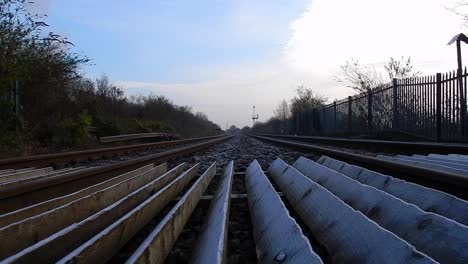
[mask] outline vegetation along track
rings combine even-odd
[[[124,173],[116,173],[110,178],[57,197],[5,212],[0,217],[0,236],[4,246],[0,250],[0,258],[7,263],[27,262],[92,263],[102,262],[121,263],[208,263],[255,263],[465,263],[468,259],[468,203],[450,194],[392,177],[325,156],[319,156],[317,151],[297,150],[263,143],[253,138],[238,135],[231,139],[194,152],[174,156],[166,163],[141,165],[132,171]],[[456,156],[462,165],[464,157]]]

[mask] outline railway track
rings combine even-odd
[[[101,143],[115,143],[129,141],[133,140],[154,139],[164,140],[181,138],[177,135],[173,133],[140,133],[138,134],[131,134],[112,136],[100,137],[99,139]]]
[[[23,157],[4,159],[0,159],[0,169],[17,169],[31,167],[59,166],[65,164],[111,157],[134,152],[138,152],[167,147],[171,147],[186,144],[194,143],[223,137],[221,136],[211,136],[209,137],[204,137],[160,142],[154,143],[137,144],[129,145],[94,149],[79,151],[66,152],[53,154],[29,156]]]
[[[428,154],[432,153],[443,154],[468,154],[468,145],[459,143],[447,143],[425,142],[394,141],[384,140],[358,139],[339,138],[329,137],[299,136],[265,134],[258,134],[258,136],[295,141],[320,144],[357,149],[365,149],[383,152],[403,154],[403,153],[420,154]]]
[[[138,168],[151,163],[161,163],[176,157],[184,155],[203,149],[231,138],[233,136],[226,136],[205,140],[200,143],[196,143],[191,145],[173,149],[166,151],[111,164],[102,166],[88,168],[78,171],[73,171],[47,177],[40,175],[32,177],[22,182],[10,182],[1,186],[0,191],[0,212],[16,209],[27,206],[34,202],[44,201],[56,197],[87,187],[102,181],[110,179],[116,175]],[[47,164],[53,160],[50,157]],[[13,167],[19,164],[15,162]]]
[[[306,142],[302,141],[304,137],[286,136],[267,136],[253,135],[251,136],[262,141],[268,142],[285,146],[292,148],[324,155],[373,170],[386,174],[396,175],[400,178],[415,182],[433,188],[440,189],[444,191],[466,199],[468,198],[468,178],[466,174],[459,170],[450,169],[439,166],[434,166],[422,163],[412,162],[404,162],[388,157],[381,157],[359,154],[344,150],[326,146],[314,144],[309,142],[309,137],[305,137]],[[401,151],[405,153],[412,149],[417,153],[424,152],[425,154],[430,153],[435,153],[430,151],[433,145],[437,145],[437,150],[444,149],[443,153],[456,153],[457,150],[468,149],[466,145],[457,144],[451,152],[452,145],[429,143],[425,145],[422,143],[407,143],[409,144]],[[402,142],[397,142],[390,148],[395,149],[402,145]],[[381,144],[390,145],[393,144],[387,141]],[[295,140],[286,140],[282,138],[292,138]],[[367,144],[373,144],[371,139]]]
[[[263,167],[255,160],[249,162],[246,171],[236,171],[238,160],[222,163],[214,161],[189,163],[172,161],[170,167],[161,160],[139,163],[130,171],[113,173],[111,177],[60,195],[38,200],[28,197],[29,205],[6,209],[0,213],[0,237],[3,243],[0,249],[0,260],[6,263],[102,263],[292,263],[468,263],[468,202],[442,191],[429,188],[380,173],[337,158],[323,156],[315,161],[302,157],[288,163],[279,158]],[[440,155],[425,157],[435,159],[456,160],[460,166],[468,163],[468,157]],[[0,191],[2,187],[1,176],[14,173],[10,171],[0,171]],[[212,139],[213,146],[228,138]],[[182,152],[173,153],[172,157],[180,156]],[[201,152],[208,156],[217,154]],[[255,155],[252,159],[264,159]],[[29,170],[15,171],[20,174]],[[54,171],[45,169],[50,174]]]

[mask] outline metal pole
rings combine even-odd
[[[398,85],[397,79],[394,78],[393,81],[393,85],[392,89],[393,93],[393,118],[392,127],[395,132],[397,132],[399,128],[399,120],[398,101],[398,95],[397,91]]]
[[[351,135],[352,129],[352,104],[351,106],[352,102],[352,97],[350,96],[348,96],[348,131],[349,135]]]
[[[372,133],[373,114],[372,111],[372,93],[371,89],[368,89],[368,107],[367,112],[368,130],[368,134],[371,135]]]
[[[439,142],[441,141],[442,129],[442,120],[441,111],[442,105],[441,82],[442,78],[441,73],[437,73],[436,78],[436,121],[437,137],[437,141]]]
[[[255,117],[254,119],[255,113],[255,104],[253,107],[253,112],[252,119],[253,123],[252,127],[254,127],[255,121]]]
[[[461,130],[462,138],[465,139],[465,132],[466,134],[465,127],[466,107],[465,95],[464,94],[462,75],[463,74],[462,65],[461,48],[461,44],[460,40],[456,40],[457,50],[457,59],[458,69],[457,73],[458,77],[459,95],[460,105],[460,114]]]
[[[334,115],[333,117],[334,121],[333,130],[334,130],[333,132],[335,135],[337,128],[337,110],[336,101],[333,102]]]

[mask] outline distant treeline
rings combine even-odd
[[[0,0],[0,151],[8,150],[25,151],[35,145],[63,147],[81,145],[92,141],[88,132],[89,127],[95,127],[97,135],[111,135],[129,133],[156,132],[175,132],[185,137],[192,136],[202,136],[214,134],[219,127],[213,123],[202,113],[194,113],[190,107],[176,105],[163,96],[155,95],[127,98],[122,89],[113,84],[107,77],[103,76],[95,80],[90,80],[80,73],[80,67],[89,63],[89,59],[82,55],[71,52],[68,47],[73,44],[59,35],[47,31],[48,26],[40,16],[30,14],[26,7],[28,0]]]
[[[317,108],[322,106],[327,100],[327,98],[313,92],[314,91],[301,85],[297,87],[295,96],[289,102],[283,99],[274,111],[274,116],[269,119],[265,122],[258,122],[252,127],[252,132],[256,133],[279,134],[296,134],[299,128],[306,118],[306,114]]]
[[[340,66],[340,71],[334,76],[335,80],[346,85],[357,93],[356,97],[363,98],[359,101],[355,100],[352,107],[354,113],[352,116],[352,122],[358,122],[365,125],[368,121],[367,118],[368,108],[367,99],[369,94],[379,94],[379,96],[373,96],[371,102],[375,115],[373,122],[377,125],[382,126],[382,122],[386,119],[382,117],[388,115],[387,107],[392,105],[391,97],[385,94],[380,94],[383,88],[388,87],[388,83],[392,83],[393,79],[405,79],[418,77],[421,73],[420,71],[415,71],[410,57],[406,58],[396,59],[390,57],[383,67],[385,77],[373,67],[361,64],[356,60],[347,61],[345,64]],[[257,133],[290,134],[307,135],[311,135],[322,134],[326,124],[331,124],[334,120],[333,115],[323,115],[320,119],[317,111],[325,105],[327,98],[324,97],[301,85],[296,90],[296,94],[290,101],[282,100],[274,111],[274,116],[265,122],[257,122],[252,130]],[[344,109],[339,109],[338,119],[344,118],[342,113],[348,111],[348,106]],[[333,134],[342,136],[343,133],[348,133],[351,131],[341,131],[339,127]],[[343,108],[344,104],[338,104]]]

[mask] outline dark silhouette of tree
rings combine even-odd
[[[348,87],[359,93],[366,93],[370,90],[377,89],[392,81],[393,78],[400,78],[417,77],[422,73],[418,71],[414,71],[414,67],[410,57],[406,58],[402,56],[401,60],[397,60],[390,56],[388,63],[387,61],[384,65],[384,69],[387,74],[388,79],[382,77],[382,75],[374,68],[376,67],[361,64],[358,60],[352,59],[344,64],[340,66],[339,72],[335,75],[335,79],[339,82],[346,83]]]
[[[107,76],[103,75],[95,80],[88,79],[78,72],[81,66],[91,61],[86,57],[72,52],[68,49],[72,44],[68,39],[49,31],[43,16],[29,13],[27,7],[29,0],[0,0],[0,149],[19,149],[23,151],[29,149],[31,145],[62,146],[82,145],[89,141],[88,126],[95,126],[99,136],[127,133],[154,132],[164,131],[178,133],[183,136],[200,136],[214,134],[219,127],[213,123],[202,113],[193,113],[191,107],[174,105],[169,99],[162,96],[152,95],[127,98],[121,88],[111,82]],[[19,117],[15,112],[17,95],[19,99]],[[20,85],[20,93],[16,93],[15,85],[18,80]]]

